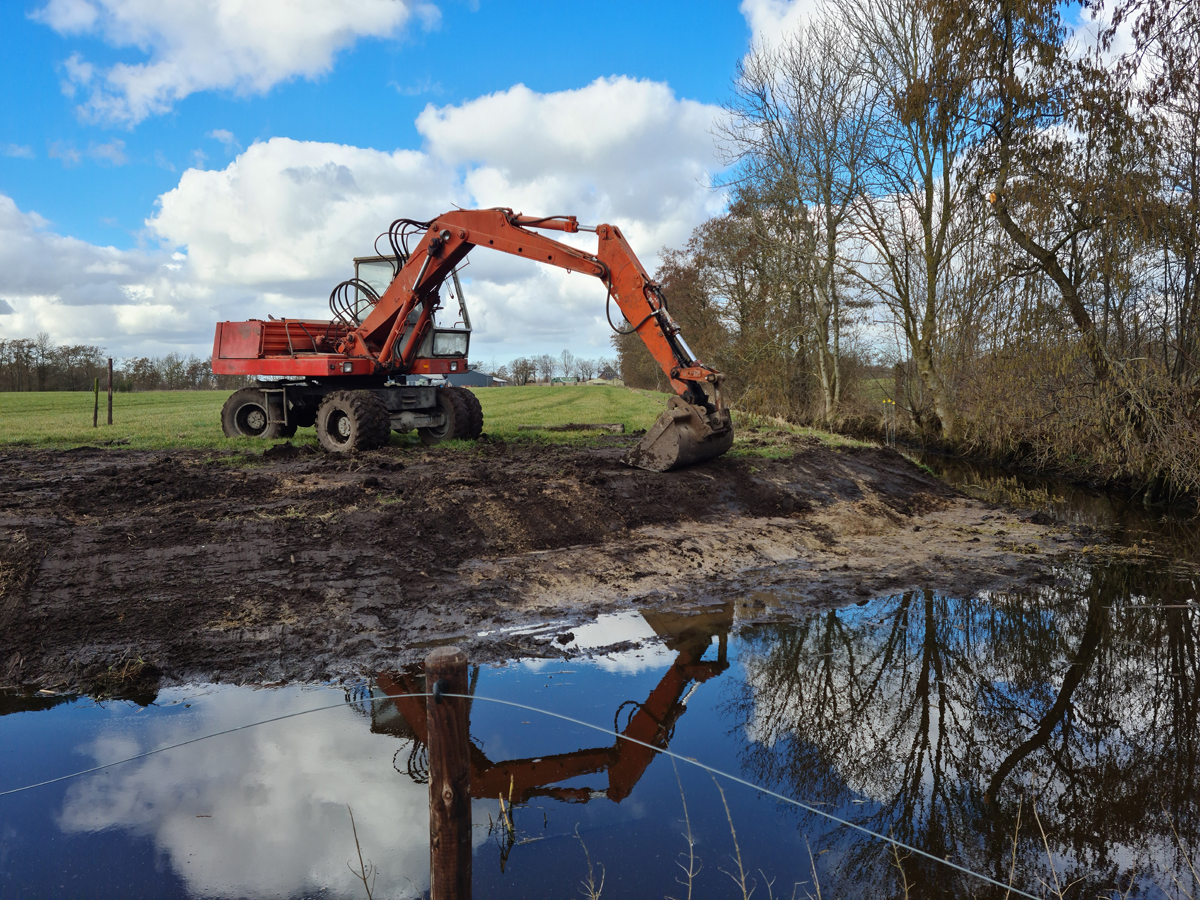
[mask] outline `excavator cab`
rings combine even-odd
[[[448,283],[442,287],[449,295],[447,304],[443,299],[443,308],[457,306],[456,314],[452,327],[434,325],[422,342],[417,354],[423,358],[467,360],[472,327],[457,268],[454,268]],[[392,256],[355,257],[355,280],[368,286],[374,293],[374,297],[360,288],[355,287],[352,311],[356,324],[360,324],[380,297],[389,287],[403,265],[400,258]],[[404,346],[418,320],[418,312],[415,308],[407,318],[398,346]]]

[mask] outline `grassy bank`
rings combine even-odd
[[[101,396],[100,427],[91,427],[93,394],[82,392],[0,393],[0,446],[66,449],[81,446],[111,446],[135,449],[168,449],[261,450],[265,445],[261,440],[224,438],[220,425],[220,410],[229,394],[220,390],[169,392],[122,393],[114,396],[114,425],[105,425],[106,398]],[[561,425],[573,423],[622,423],[629,432],[649,428],[666,406],[667,394],[616,387],[586,385],[565,387],[534,386],[474,389],[485,414],[485,433],[509,441],[587,444],[598,440],[593,433],[518,431],[520,425]],[[858,442],[838,436],[761,417],[734,415],[738,434],[732,455],[771,456],[786,455],[795,437],[812,437],[834,446]],[[317,444],[313,428],[301,429],[292,440],[297,444]],[[417,445],[415,434],[392,434],[393,446]]]
[[[220,428],[220,412],[228,393],[215,391],[123,393],[114,396],[114,425],[105,425],[106,398],[101,396],[100,427],[91,427],[93,394],[82,392],[0,393],[0,445],[65,449],[80,446],[115,446],[133,449],[262,449],[263,441],[225,438]],[[485,433],[511,441],[547,441],[559,443],[588,443],[596,440],[594,434],[518,431],[518,425],[560,425],[572,423],[622,423],[629,432],[649,428],[667,404],[666,394],[608,386],[524,387],[475,389],[485,413]],[[833,436],[756,417],[738,424],[742,430],[734,454],[771,455],[784,451],[777,439],[790,435],[813,435],[833,443],[845,442]],[[292,441],[299,444],[316,444],[315,432],[310,428],[300,430]],[[392,443],[401,446],[417,443],[416,435],[392,434]]]

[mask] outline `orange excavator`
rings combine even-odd
[[[723,375],[695,358],[668,310],[664,291],[647,274],[619,229],[614,225],[580,226],[574,216],[530,217],[499,209],[449,211],[426,223],[398,218],[379,239],[387,238],[392,253],[356,259],[355,277],[338,285],[330,295],[331,320],[275,319],[217,323],[212,362],[213,373],[273,378],[233,393],[221,412],[226,436],[289,437],[300,427],[315,427],[320,445],[331,453],[373,449],[386,443],[392,431],[416,431],[427,446],[450,438],[477,439],[482,431],[484,414],[472,392],[439,383],[445,376],[466,371],[471,326],[457,271],[472,248],[485,247],[598,278],[607,288],[606,313],[612,300],[661,366],[675,392],[665,412],[626,457],[631,465],[660,472],[719,456],[733,445],[732,422],[720,399]],[[591,254],[530,229],[596,233],[599,247]],[[452,328],[437,326],[435,313],[445,306],[443,292],[457,302],[459,317]]]

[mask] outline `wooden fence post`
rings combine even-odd
[[[108,397],[107,424],[112,426],[113,422],[113,362],[112,358],[108,358],[107,363],[107,389]]]
[[[94,428],[98,427],[98,413],[99,391],[99,379],[97,375],[94,380],[94,400],[93,423]]]
[[[469,750],[469,702],[461,697],[433,696],[426,699],[428,738],[430,831],[430,900],[470,900],[472,879],[471,812]],[[433,650],[425,659],[427,691],[434,694],[468,694],[467,655],[459,648],[445,647]]]

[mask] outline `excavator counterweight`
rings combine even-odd
[[[321,446],[332,452],[368,449],[386,442],[391,430],[417,430],[425,444],[451,438],[476,439],[482,431],[482,409],[472,393],[436,383],[438,378],[466,372],[471,324],[456,271],[471,249],[485,247],[598,278],[607,288],[606,305],[615,300],[631,333],[636,333],[663,370],[677,396],[626,460],[630,465],[661,472],[720,456],[734,441],[731,419],[720,398],[723,375],[694,358],[669,312],[664,291],[648,275],[616,225],[582,226],[571,216],[530,217],[500,209],[452,210],[427,223],[398,218],[385,233],[393,254],[356,259],[356,277],[338,285],[330,295],[331,320],[277,319],[217,323],[212,366],[215,373],[284,377],[236,392],[223,409],[222,422],[227,436],[287,437],[299,427],[316,426]],[[596,233],[598,245],[594,254],[557,241],[530,229]],[[435,324],[444,286],[458,303],[461,327],[443,328]],[[407,242],[418,234],[422,236],[411,251]]]

